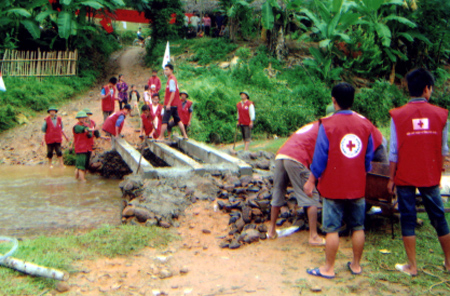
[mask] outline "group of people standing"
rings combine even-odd
[[[286,187],[291,183],[299,206],[306,208],[310,228],[309,245],[325,245],[325,264],[317,268],[307,269],[308,274],[328,279],[335,278],[334,266],[339,244],[339,232],[345,220],[348,229],[352,232],[353,257],[346,266],[351,274],[358,275],[362,273],[361,261],[365,240],[364,230],[366,173],[371,169],[371,162],[380,150],[384,152],[383,136],[369,120],[351,110],[353,104],[355,90],[349,83],[340,83],[333,88],[331,94],[334,111],[331,115],[302,127],[290,137],[277,153],[275,167],[274,187],[272,203],[271,220],[268,237],[273,239],[277,237],[276,222],[281,207],[285,202]],[[425,69],[417,69],[410,72],[406,77],[411,100],[404,106],[391,110],[391,128],[389,152],[390,173],[387,191],[393,195],[395,186],[398,200],[403,241],[408,261],[404,264],[396,264],[395,269],[412,277],[417,276],[416,245],[415,229],[416,225],[416,190],[418,188],[432,225],[435,229],[445,257],[443,268],[450,272],[450,233],[439,188],[444,158],[448,153],[447,135],[448,129],[448,110],[429,104],[434,84],[434,77]],[[322,228],[326,235],[326,239],[320,238],[316,229],[317,209],[322,207]]]
[[[226,27],[225,18],[220,11],[215,14],[216,15],[212,15],[205,13],[203,17],[200,17],[199,13],[195,12],[190,17],[185,13],[184,22],[184,27],[186,38],[190,38],[207,36],[216,37],[220,37],[224,36]]]

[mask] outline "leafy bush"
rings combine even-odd
[[[207,38],[202,38],[200,42],[198,42],[191,47],[196,52],[192,60],[197,62],[201,65],[206,65],[214,61],[224,60],[227,55],[238,47],[236,44],[232,43],[223,38],[217,38],[213,39]]]
[[[408,101],[408,97],[394,85],[390,85],[387,81],[377,81],[369,88],[362,88],[355,96],[355,101],[353,106],[353,110],[363,115],[371,121],[371,122],[377,126],[384,126],[389,124],[390,119],[389,110],[393,108],[398,107],[404,104]]]
[[[67,165],[71,166],[75,165],[76,161],[76,155],[74,149],[65,149],[63,153],[63,161],[65,165]]]

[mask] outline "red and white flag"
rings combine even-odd
[[[428,130],[429,128],[429,119],[427,118],[419,118],[415,119],[412,119],[413,126],[413,130]]]
[[[170,52],[169,43],[167,40],[167,43],[164,55],[162,65],[163,70],[167,64],[170,63]]]

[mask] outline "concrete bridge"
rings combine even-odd
[[[188,176],[192,174],[203,175],[206,173],[215,174],[231,173],[237,175],[251,175],[253,170],[251,166],[245,162],[237,158],[206,145],[191,139],[186,140],[180,137],[174,137],[175,141],[169,145],[163,142],[157,142],[153,140],[146,139],[144,144],[155,156],[169,165],[169,167],[154,167],[148,160],[141,156],[140,152],[133,147],[122,138],[117,139],[113,139],[113,149],[117,151],[133,172],[140,170],[136,173],[142,174],[144,178],[150,178]]]

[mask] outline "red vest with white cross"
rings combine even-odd
[[[93,150],[91,145],[90,138],[88,138],[88,132],[79,133],[75,133],[75,126],[73,127],[74,143],[75,153],[86,153]],[[85,125],[79,122],[76,124],[79,125],[83,126]]]
[[[104,124],[102,129],[107,132],[115,136],[117,136],[116,131],[116,123],[120,115],[124,115],[125,117],[125,113],[123,111],[119,111],[109,116],[106,120]],[[119,128],[119,133],[121,133],[125,120],[123,120]]]
[[[169,84],[170,86],[170,80],[174,80],[176,88],[175,95],[175,96],[172,102],[171,101],[171,106],[178,106],[180,103],[180,98],[178,85],[176,77],[173,74],[169,76],[167,81],[166,86],[164,101],[164,107],[165,105],[166,107],[169,102],[171,94]]]
[[[57,123],[55,127],[53,123],[50,116],[48,116],[45,118],[47,129],[46,127],[45,140],[46,144],[61,143],[62,143],[62,121],[61,117],[57,117]]]
[[[368,145],[369,138],[372,132],[372,123],[368,120],[356,113],[350,114],[341,114],[337,113],[330,117],[321,119],[322,124],[329,142],[328,160],[327,165],[320,179],[317,187],[321,195],[326,198],[333,199],[357,199],[365,196],[366,176],[365,157]]]
[[[296,160],[305,166],[309,168],[311,164],[314,152],[319,126],[319,122],[317,121],[306,125],[297,130],[284,144],[279,150],[276,154],[282,154],[290,157]]]
[[[96,124],[95,123],[92,119],[88,119],[88,122],[86,124],[89,128],[94,129],[96,128]],[[94,142],[94,136],[91,136],[93,137],[89,138],[90,147],[89,151],[93,151],[93,147],[95,143]]]
[[[250,125],[251,122],[249,110],[251,104],[252,106],[253,102],[249,100],[248,100],[244,103],[242,103],[242,101],[237,103],[237,108],[239,116],[239,124],[242,125],[246,126]]]
[[[150,112],[153,119],[156,117],[158,118],[158,125],[156,128],[155,137],[159,137],[161,129],[162,123],[162,114],[163,106],[159,104],[158,105],[156,111],[157,112],[153,112],[153,105],[150,105]]]
[[[178,113],[181,120],[185,126],[190,122],[190,118],[191,114],[189,111],[189,110],[192,105],[192,101],[186,99],[186,102],[183,108],[183,103],[180,99],[180,103],[178,107]]]
[[[422,187],[427,187],[439,185],[441,176],[442,164],[442,132],[448,119],[448,110],[430,104],[421,100],[420,102],[411,102],[399,108],[394,109],[390,111],[391,116],[395,124],[397,136],[397,148],[398,156],[397,169],[394,181],[395,185]]]

